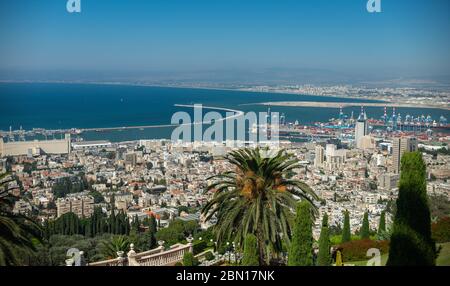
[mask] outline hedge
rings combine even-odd
[[[450,217],[446,217],[442,218],[438,221],[432,224],[432,236],[434,240],[438,243],[441,243],[450,242]]]
[[[205,250],[208,246],[206,241],[202,240],[203,241],[198,241],[194,243],[193,244],[193,251],[194,255],[201,253]]]
[[[337,248],[342,248],[342,252],[344,261],[344,263],[350,261],[358,261],[370,259],[367,255],[367,251],[372,248],[376,248],[380,250],[381,255],[389,253],[389,241],[376,241],[367,239],[365,240],[357,240],[344,243],[340,244]]]

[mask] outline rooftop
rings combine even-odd
[[[87,141],[75,142],[71,144],[74,146],[80,146],[97,145],[110,145],[111,143],[111,142],[104,140],[98,140],[96,141]]]

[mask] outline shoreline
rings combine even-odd
[[[28,80],[18,81],[0,80],[0,84],[6,84],[10,83],[15,84],[61,84],[98,85],[121,86],[146,87],[172,88],[175,89],[191,89],[208,90],[221,91],[244,92],[252,93],[289,95],[306,96],[311,96],[321,98],[353,99],[358,100],[376,102],[388,102],[384,100],[365,98],[367,97],[356,97],[337,95],[326,95],[304,94],[292,92],[284,91],[286,92],[264,91],[248,90],[244,88],[240,88],[232,89],[234,88],[216,87],[186,86],[169,85],[153,84],[137,83],[127,82],[97,82],[95,81],[91,82],[79,81],[81,82],[73,81],[34,81]]]
[[[58,84],[91,85],[123,86],[140,87],[154,87],[161,88],[184,89],[191,89],[219,91],[242,92],[279,95],[295,95],[299,97],[299,101],[279,102],[264,102],[240,104],[240,106],[251,105],[266,105],[271,104],[274,106],[299,107],[335,108],[340,106],[327,107],[329,106],[310,106],[296,105],[297,102],[313,102],[311,101],[302,101],[301,96],[310,96],[320,98],[335,98],[345,100],[349,100],[348,102],[342,102],[342,105],[347,104],[352,104],[344,107],[362,106],[361,105],[369,106],[374,103],[373,107],[383,107],[414,108],[439,109],[448,111],[450,110],[450,106],[444,106],[421,104],[402,103],[402,102],[389,101],[385,99],[372,99],[365,96],[361,97],[334,95],[303,94],[294,92],[282,91],[265,91],[249,90],[245,88],[206,87],[198,86],[187,86],[167,85],[144,83],[123,82],[73,81],[52,81],[18,80],[0,80],[0,84],[10,84]],[[319,103],[336,103],[333,101],[325,101]],[[357,100],[361,102],[351,102],[350,100]],[[280,103],[284,103],[287,105],[280,105]]]
[[[292,107],[299,107],[322,108],[340,108],[357,107],[361,106],[366,107],[378,107],[401,108],[415,108],[436,109],[450,111],[450,107],[441,107],[430,105],[416,105],[409,103],[393,103],[391,102],[379,103],[349,102],[322,102],[300,101],[286,101],[282,102],[266,102],[250,104],[244,104],[247,105],[260,105],[269,106]]]

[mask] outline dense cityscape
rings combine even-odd
[[[127,253],[131,244],[141,253],[135,263],[143,265],[161,265],[179,263],[188,244],[201,265],[241,264],[242,248],[228,241],[217,241],[212,232],[218,217],[209,217],[202,209],[216,195],[217,189],[209,187],[214,183],[214,177],[234,169],[227,158],[239,142],[174,142],[164,139],[112,143],[106,140],[98,141],[73,140],[67,133],[63,140],[31,141],[16,140],[14,135],[3,138],[0,142],[0,172],[6,189],[17,198],[12,212],[32,217],[45,227],[44,233],[56,246],[59,238],[67,243],[63,249],[51,249],[47,258],[31,263],[47,263],[59,265],[76,262],[64,259],[67,249],[76,248],[85,253],[84,263],[91,265],[118,265],[117,255]],[[322,228],[322,216],[327,215],[332,245],[338,246],[343,242],[340,236],[348,213],[348,225],[352,238],[358,242],[365,215],[374,245],[389,238],[398,192],[402,154],[420,150],[427,168],[427,193],[430,198],[433,222],[440,223],[448,213],[450,202],[450,155],[448,149],[450,138],[447,133],[436,133],[429,129],[402,131],[392,123],[397,121],[385,117],[385,123],[391,127],[376,129],[371,125],[362,107],[357,119],[340,113],[338,118],[307,128],[281,119],[280,140],[277,145],[263,144],[256,142],[241,142],[247,148],[267,147],[272,151],[285,150],[299,163],[290,173],[291,178],[303,182],[313,189],[318,198],[312,202],[319,212],[312,222],[313,240],[319,241]],[[128,225],[120,230],[107,227],[98,233],[106,236],[95,251],[83,248],[79,238],[75,242],[69,239],[75,235],[84,235],[81,241],[96,236],[86,225],[98,215],[107,221],[122,217],[122,223]],[[122,247],[108,256],[100,245],[108,243],[116,246],[118,237],[126,240]],[[288,140],[306,132],[313,132],[311,139],[298,142]],[[365,260],[361,254],[347,259]],[[384,231],[379,230],[380,219],[385,224]],[[178,251],[176,256],[171,256],[172,251]],[[160,259],[167,256],[168,260],[164,262]]]

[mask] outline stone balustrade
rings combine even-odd
[[[122,253],[118,253],[118,258],[102,261],[87,264],[90,266],[169,266],[174,265],[178,262],[181,262],[185,253],[193,251],[192,243],[185,244],[178,244],[171,246],[168,250],[164,250],[163,245],[151,250],[139,253],[135,253],[133,244],[130,245],[130,250],[125,258]]]
[[[126,261],[120,261],[122,260],[119,256],[119,258],[112,259],[96,262],[87,264],[89,265],[87,266],[127,266],[126,259],[127,258],[124,258],[122,259]]]

